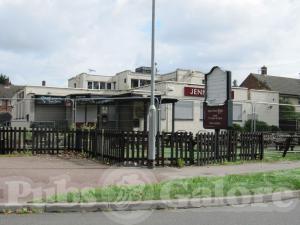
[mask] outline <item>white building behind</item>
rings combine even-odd
[[[114,76],[106,76],[92,75],[83,73],[69,79],[68,82],[68,88],[60,88],[41,86],[26,86],[14,96],[13,106],[13,119],[12,126],[22,126],[29,127],[32,123],[37,122],[66,121],[70,124],[74,123],[79,124],[87,123],[91,124],[95,124],[99,118],[102,109],[97,108],[96,104],[77,104],[75,108],[65,103],[65,99],[61,102],[48,102],[44,104],[38,100],[29,100],[32,98],[61,98],[66,99],[73,98],[75,102],[80,98],[87,96],[90,98],[101,98],[128,95],[137,95],[149,97],[150,89],[151,70],[146,67],[142,67],[133,72],[128,70],[118,73]],[[160,130],[168,132],[182,130],[196,133],[197,132],[203,130],[203,104],[205,92],[205,84],[204,73],[197,71],[178,69],[172,73],[156,75],[156,95],[161,98],[179,100],[175,103],[162,104],[159,109],[160,125]],[[248,120],[254,117],[259,120],[264,121],[270,125],[279,126],[279,96],[278,92],[263,90],[250,90],[246,88],[235,87],[233,90],[233,122],[242,125]],[[129,121],[122,123],[135,130],[144,130],[147,124],[143,115],[147,110],[139,101],[128,103],[127,108],[117,106],[111,106],[105,110],[108,115],[104,118],[117,117]]]

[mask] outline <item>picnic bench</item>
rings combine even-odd
[[[291,151],[294,151],[295,146],[298,144],[299,144],[300,135],[294,134],[290,134],[288,135],[281,135],[277,137],[276,137],[274,142],[276,146],[276,150],[283,151],[283,157],[285,157],[289,149],[291,149]]]

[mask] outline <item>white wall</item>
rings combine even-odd
[[[80,88],[87,89],[89,81],[94,81],[110,83],[116,82],[116,90],[127,90],[131,89],[131,79],[146,80],[151,80],[151,74],[146,74],[133,72],[129,70],[127,70],[116,74],[116,75],[112,76],[96,75],[92,75],[84,73],[78,75],[69,79],[68,82],[68,88],[74,88],[74,84],[76,84],[76,88]],[[159,75],[155,76],[156,81],[167,81],[167,80],[197,84],[203,84],[204,74],[198,71],[188,70],[177,69],[176,71],[171,73]],[[126,78],[126,84],[124,81]]]
[[[255,102],[255,111],[258,116],[258,120],[266,122],[269,125],[279,126],[279,94],[275,92],[258,90],[250,90],[250,100],[254,102]]]
[[[279,103],[279,94],[275,92],[256,90],[249,90],[245,88],[233,88],[234,92],[234,98],[233,102],[237,104],[242,104],[242,121],[233,121],[242,125],[246,121],[247,121],[252,113],[252,107],[250,102],[256,102],[256,112],[258,115],[258,119],[266,122],[270,125],[279,126],[279,108],[277,104]],[[168,81],[164,82],[156,83],[156,91],[160,92],[163,97],[174,98],[183,101],[194,101],[193,120],[175,120],[175,130],[183,130],[190,131],[195,133],[203,129],[203,122],[200,118],[202,113],[200,110],[200,104],[204,101],[204,97],[188,97],[184,96],[184,87],[206,88],[205,86],[200,84],[190,84],[190,82],[184,82]],[[122,93],[127,93],[127,91],[122,92],[118,91],[98,90],[96,91],[84,89],[46,87],[36,86],[28,86],[24,88],[25,94],[25,98],[29,98],[35,95],[43,95],[64,96],[72,94],[82,94],[87,93],[109,95],[116,95]],[[16,115],[17,111],[22,110],[23,115],[30,114],[30,121],[34,121],[34,109],[35,105],[33,100],[24,100],[19,102],[11,101],[14,105],[13,112],[13,120],[16,120]],[[131,84],[131,79],[145,79],[146,75],[131,75],[129,71],[125,71],[112,78],[117,82],[117,89],[128,88],[127,86]],[[161,121],[161,127],[163,131],[171,131],[172,127],[172,105],[168,103],[166,114],[167,114],[166,119]],[[96,116],[96,107],[88,108],[88,122],[95,122]],[[78,106],[76,122],[84,122],[84,110],[83,106]],[[181,72],[181,79],[189,79],[190,75],[186,76],[183,74],[188,74],[188,72]],[[139,91],[149,91],[150,87],[148,86],[136,89]],[[263,102],[271,103],[275,105],[261,103]],[[125,85],[124,81],[125,77],[127,81]],[[200,73],[197,79],[201,78]]]

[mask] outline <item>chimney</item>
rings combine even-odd
[[[46,87],[44,86],[46,86],[46,81],[42,81],[42,86]]]
[[[261,67],[261,75],[267,75],[267,71],[268,73],[267,69],[268,70],[266,66],[262,66],[264,67]]]

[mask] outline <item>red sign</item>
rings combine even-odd
[[[228,112],[227,105],[222,105],[224,106],[210,106],[204,107],[204,128],[207,129],[227,129],[228,125]]]
[[[184,88],[184,96],[202,97],[205,97],[205,89],[203,88],[186,87],[185,87]],[[234,99],[234,91],[231,91],[231,99]]]
[[[203,88],[186,87],[184,87],[184,88],[184,95],[187,96],[201,97],[205,97],[205,89]]]

